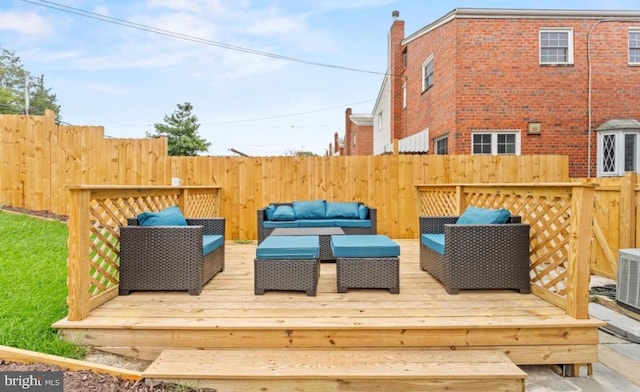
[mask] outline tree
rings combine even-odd
[[[165,137],[168,139],[168,152],[170,156],[196,156],[198,152],[202,152],[207,151],[211,143],[200,137],[197,131],[200,126],[196,115],[192,114],[193,106],[188,101],[183,104],[177,104],[178,109],[173,114],[164,116],[164,123],[158,123],[154,124],[155,132],[154,134],[147,132],[147,137],[154,137],[152,138]]]
[[[46,88],[44,82],[44,75],[39,75],[41,76],[31,79],[30,92],[29,114],[34,114],[43,115],[47,109],[55,111],[56,116],[56,122],[60,122],[60,105],[58,104],[56,95],[52,93],[50,88]]]
[[[5,114],[44,114],[47,109],[53,110],[56,114],[56,122],[60,123],[60,105],[58,104],[56,95],[51,92],[51,89],[46,87],[44,81],[44,74],[33,78],[22,64],[20,58],[13,52],[0,48],[0,113]],[[27,86],[29,86],[29,109],[27,110],[25,97]]]
[[[285,152],[285,156],[292,156],[290,157],[296,156],[300,157],[301,156],[318,156],[318,155],[310,151],[298,150],[290,150]]]

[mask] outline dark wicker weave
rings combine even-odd
[[[376,208],[369,207],[369,214],[367,218],[371,221],[371,227],[341,227],[346,235],[362,235],[377,234],[377,212]],[[264,228],[263,224],[266,219],[265,207],[257,210],[257,221],[258,243],[259,244],[267,237],[271,234],[274,228]],[[269,203],[276,206],[281,205],[286,205],[293,206],[293,203]]]
[[[340,294],[346,292],[348,288],[382,288],[389,289],[392,294],[399,294],[399,257],[372,258],[337,258],[336,263],[336,268],[337,290]]]
[[[307,296],[316,296],[318,283],[320,272],[320,259],[256,259],[254,261],[254,290],[256,295],[262,295],[267,290],[294,291],[305,291]]]
[[[225,266],[225,254],[224,243],[217,249],[203,257],[203,235],[224,235],[225,227],[225,218],[199,218],[197,219],[187,219],[188,226],[138,226],[138,219],[129,219],[127,226],[120,227],[120,271],[119,294],[126,295],[135,290],[188,290],[190,295],[198,295],[206,283],[219,272],[223,271]]]
[[[419,217],[420,234],[433,233],[445,233],[445,254],[441,255],[420,243],[420,267],[432,275],[443,284],[448,294],[456,294],[462,289],[515,289],[523,293],[530,293],[529,260],[529,225],[520,223],[520,217],[512,216],[506,224],[456,225],[457,216],[447,217]]]

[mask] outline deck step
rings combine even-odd
[[[154,380],[174,382],[201,388],[214,388],[217,392],[236,391],[259,391],[263,392],[288,391],[320,392],[335,391],[466,391],[524,391],[526,374],[504,354],[498,351],[473,350],[467,351],[411,349],[300,349],[286,348],[280,349],[164,350],[159,356],[143,373],[143,377]]]

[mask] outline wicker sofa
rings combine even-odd
[[[323,200],[316,200],[307,202],[284,202],[272,203],[268,206],[257,210],[257,221],[258,243],[259,244],[272,233],[275,228],[318,227],[340,227],[346,235],[359,234],[377,234],[377,210],[360,202],[327,202]],[[293,218],[288,220],[281,220],[269,219],[268,209],[273,207],[278,208],[281,206],[289,207],[295,212],[300,210],[295,207],[307,203],[317,206],[319,204],[325,203],[324,212],[319,213],[311,217],[307,214],[302,216],[293,216]],[[354,206],[359,211],[361,215],[337,214],[331,214],[332,207],[336,207],[339,210],[348,205]]]
[[[135,290],[187,290],[192,295],[199,295],[204,285],[218,273],[223,271],[225,266],[225,249],[224,244],[225,218],[208,218],[186,219],[188,226],[139,226],[137,218],[130,218],[127,226],[120,227],[120,271],[119,294],[126,295]]]
[[[520,216],[510,216],[505,223],[495,224],[457,224],[458,216],[423,217],[419,217],[420,235],[420,267],[441,282],[449,294],[458,294],[461,289],[514,289],[524,294],[530,292],[529,259],[529,225],[521,223]],[[441,236],[442,243],[434,245],[433,239]]]

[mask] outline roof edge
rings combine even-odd
[[[455,19],[472,18],[550,18],[556,19],[560,18],[575,19],[636,19],[640,20],[640,10],[579,10],[557,9],[512,9],[490,8],[458,8],[453,10],[405,38],[401,42],[402,46],[439,27]]]

